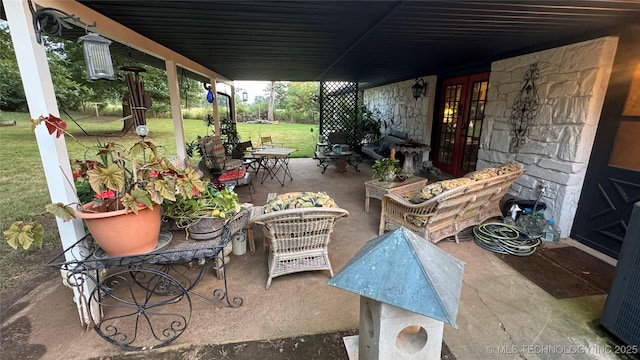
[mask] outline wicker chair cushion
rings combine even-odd
[[[516,162],[507,162],[499,167],[498,170],[498,175],[501,175],[513,172],[522,169],[520,165]]]
[[[426,186],[420,191],[414,194],[409,200],[411,202],[415,204],[421,203],[441,194],[447,190],[453,189],[474,181],[468,178],[457,178],[455,179],[443,180]]]
[[[324,192],[295,192],[278,195],[276,199],[268,202],[264,207],[264,213],[268,213],[274,211],[299,208],[322,207],[326,207],[337,208],[335,201],[328,195]]]
[[[480,180],[486,179],[494,177],[498,175],[498,169],[496,168],[486,168],[484,169],[483,169],[467,173],[464,177],[475,181]]]

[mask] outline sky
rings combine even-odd
[[[235,86],[236,90],[238,90],[240,94],[245,90],[248,94],[248,103],[253,103],[256,96],[266,96],[266,93],[263,91],[267,86],[270,82],[268,81],[234,81]]]

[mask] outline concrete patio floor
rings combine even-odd
[[[444,339],[457,359],[618,359],[615,354],[605,354],[606,347],[612,343],[596,326],[605,301],[604,295],[557,300],[509,267],[492,253],[480,248],[472,241],[457,243],[442,241],[436,245],[466,263],[456,330],[445,324]],[[193,345],[216,344],[287,337],[358,328],[359,300],[357,295],[324,285],[329,276],[327,271],[301,273],[275,278],[269,290],[265,290],[268,263],[258,234],[255,255],[233,256],[226,269],[230,295],[243,297],[244,303],[240,308],[231,308],[192,296],[193,313],[188,327],[182,336],[165,348],[153,352]],[[252,199],[255,204],[264,204],[268,192],[313,191],[326,191],[339,205],[350,212],[350,217],[337,222],[330,246],[330,256],[334,272],[338,272],[366,241],[377,236],[380,202],[372,199],[369,214],[364,212],[364,181],[372,178],[369,164],[361,164],[361,173],[348,166],[346,173],[338,174],[331,165],[323,175],[313,159],[291,159],[290,166],[294,179],[281,185],[274,180],[267,180],[263,185],[254,180],[257,192]],[[5,324],[25,316],[32,325],[26,346],[47,349],[41,359],[82,359],[127,353],[106,342],[92,330],[86,331],[81,328],[71,292],[56,279],[43,284],[21,300],[21,309],[9,319],[4,319]],[[222,282],[210,274],[197,286],[196,291],[205,293],[221,286]]]

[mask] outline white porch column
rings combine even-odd
[[[60,117],[44,46],[36,42],[32,22],[32,18],[27,2],[19,0],[4,0],[4,6],[25,92],[31,117],[35,118],[51,114]],[[39,151],[44,169],[48,189],[52,202],[71,203],[78,202],[74,184],[64,135],[58,138],[49,134],[45,125],[39,125],[35,131]],[[65,250],[85,235],[83,224],[81,219],[65,222],[56,218],[62,245]],[[74,293],[82,325],[90,324],[90,317],[87,311],[87,304],[81,300],[78,291],[74,288]],[[71,253],[67,253],[67,260],[73,260]],[[91,289],[84,289],[87,293]],[[89,298],[86,293],[84,299]]]
[[[230,85],[230,93],[231,97],[230,102],[230,115],[232,120],[237,123],[238,119],[237,118],[237,110],[235,100],[235,92],[236,90],[234,85]]]
[[[210,78],[211,90],[214,96],[214,100],[212,106],[212,113],[214,121],[215,132],[216,136],[221,136],[220,127],[220,122],[218,108],[217,95],[218,97],[217,90],[216,81],[217,81],[216,77],[212,77]]]
[[[177,154],[181,159],[186,160],[185,138],[184,133],[183,119],[181,109],[181,105],[177,72],[177,68],[175,62],[171,60],[166,60],[165,63],[172,113],[172,117],[174,128],[174,132],[176,144]]]

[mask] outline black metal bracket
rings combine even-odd
[[[65,21],[68,20],[81,24],[86,29],[90,27],[96,27],[96,21],[92,24],[87,24],[81,21],[79,17],[54,8],[46,7],[36,11],[31,0],[27,0],[32,17],[33,25],[37,42],[42,45],[42,35],[43,31],[46,35],[61,36],[63,28],[70,29],[73,27]]]

